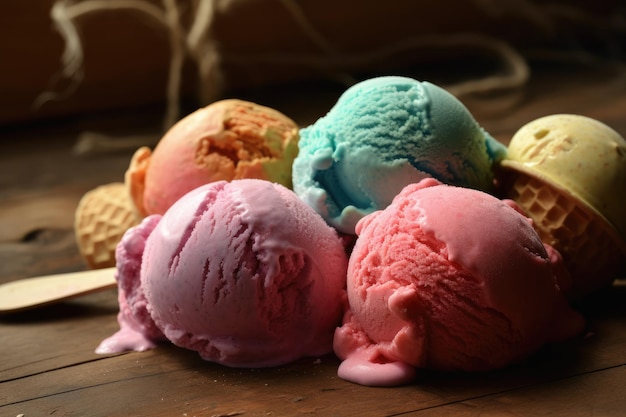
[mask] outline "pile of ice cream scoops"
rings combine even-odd
[[[143,147],[134,154],[123,183],[109,184],[85,194],[76,211],[76,232],[81,252],[91,267],[116,265],[120,330],[100,344],[97,353],[147,350],[164,340],[198,352],[203,359],[234,367],[262,367],[286,364],[301,358],[334,353],[340,358],[339,377],[362,385],[391,386],[411,382],[420,368],[444,371],[486,371],[502,368],[527,358],[546,344],[582,335],[586,323],[572,303],[610,285],[626,271],[626,174],[626,141],[609,126],[584,116],[565,114],[549,115],[525,124],[505,146],[486,133],[460,101],[437,85],[403,77],[388,76],[366,80],[348,88],[326,115],[304,129],[276,110],[241,100],[223,100],[198,110],[175,124],[152,150]]]

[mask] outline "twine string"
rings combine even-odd
[[[430,48],[454,50],[454,48],[473,48],[499,61],[498,68],[486,76],[459,81],[443,87],[458,97],[498,90],[519,90],[530,78],[530,70],[526,58],[508,43],[490,36],[476,33],[456,33],[407,37],[369,51],[353,53],[342,53],[315,27],[296,0],[279,0],[282,5],[309,41],[320,51],[316,54],[282,54],[265,52],[261,54],[238,54],[220,50],[212,32],[213,24],[218,15],[231,12],[234,5],[246,0],[191,0],[192,21],[187,28],[182,24],[181,5],[175,0],[161,0],[160,4],[144,0],[56,0],[49,15],[66,45],[61,58],[62,68],[51,80],[53,87],[41,93],[32,104],[36,109],[49,101],[66,99],[75,92],[85,77],[83,66],[84,56],[83,46],[77,25],[81,17],[92,13],[122,10],[135,11],[151,19],[167,32],[170,51],[168,77],[165,89],[166,108],[163,123],[165,131],[179,119],[183,69],[186,58],[194,62],[199,78],[200,101],[206,105],[219,97],[223,84],[222,62],[252,65],[258,63],[307,67],[348,86],[355,83],[354,72],[391,58],[396,54]],[[534,4],[528,0],[512,0],[506,3],[495,0],[472,0],[475,6],[488,15],[496,17],[508,14],[523,18],[547,36],[554,36],[557,32],[557,19],[575,20],[580,26],[597,27],[597,21],[563,5],[559,8]],[[105,139],[101,134],[87,139],[89,146],[77,147],[88,153],[89,149],[110,148],[107,144],[99,145]],[[608,21],[605,31],[626,32],[626,26],[622,20]],[[572,51],[572,55],[580,60],[580,51]],[[542,56],[542,50],[533,50],[534,56]],[[68,85],[59,90],[58,85],[62,80]],[[597,59],[589,54],[582,54],[590,60]],[[130,140],[134,147],[136,141]]]

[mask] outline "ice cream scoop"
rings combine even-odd
[[[300,151],[293,164],[293,179],[295,192],[324,217],[328,223],[344,233],[353,233],[357,221],[365,215],[386,207],[403,187],[427,177],[434,177],[445,183],[491,191],[493,184],[492,164],[504,155],[506,148],[481,128],[465,106],[451,94],[436,85],[404,77],[387,76],[369,79],[347,89],[328,114],[301,130]]]
[[[443,185],[432,178],[405,187],[387,208],[364,217],[356,226],[358,237],[350,259],[347,278],[348,309],[341,327],[337,329],[334,341],[335,353],[343,360],[337,373],[341,378],[365,385],[389,386],[411,382],[418,368],[446,371],[484,371],[498,369],[526,358],[546,343],[571,337],[583,330],[583,318],[570,308],[558,285],[558,279],[547,251],[528,219],[512,201],[502,201],[479,190]]]
[[[289,188],[292,186],[291,177],[292,163],[298,151],[298,127],[295,122],[277,110],[247,101],[230,99],[216,102],[195,111],[178,122],[161,138],[152,152],[147,146],[137,150],[127,171],[125,180],[137,210],[141,215],[162,214],[181,196],[199,186],[214,181],[247,178],[257,178],[279,183]]]
[[[128,232],[121,245],[130,248],[120,252],[118,271],[120,282],[120,332],[102,344],[108,352],[130,349],[137,340],[139,348],[146,347],[146,340],[158,339],[159,332],[147,337],[145,329],[156,328],[174,344],[197,351],[204,359],[235,367],[257,367],[284,364],[302,357],[331,353],[334,330],[341,321],[347,259],[341,239],[321,217],[286,187],[263,180],[242,179],[230,182],[220,181],[204,185],[188,193],[171,206],[163,216],[151,215],[142,224]]]
[[[96,353],[104,354],[128,351],[143,351],[154,348],[159,341],[166,340],[162,332],[156,325],[148,309],[148,305],[141,279],[141,272],[144,249],[148,238],[161,218],[161,215],[152,215],[143,219],[140,224],[127,230],[116,248],[116,265],[114,274],[118,289],[119,312],[117,317],[120,328],[114,335],[102,341],[96,349]]]
[[[563,256],[566,266],[572,274],[572,287],[568,294],[571,298],[579,298],[609,285],[626,270],[626,140],[617,132],[602,122],[580,115],[556,114],[539,118],[528,123],[518,130],[510,141],[507,157],[501,161],[502,194],[516,201],[534,221],[537,231],[543,240],[556,248]]]

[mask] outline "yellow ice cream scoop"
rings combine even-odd
[[[603,217],[616,229],[622,238],[626,238],[626,140],[612,128],[596,120],[580,115],[558,114],[539,118],[523,126],[513,137],[508,148],[508,157],[501,165],[526,172],[546,181],[553,185],[566,191]]]
[[[515,133],[510,142],[507,156],[501,163],[502,181],[505,196],[516,200],[528,213],[545,242],[555,247],[562,255],[573,277],[573,294],[583,295],[607,284],[624,272],[626,253],[626,140],[615,130],[603,123],[585,116],[569,114],[556,114],[539,118],[526,124]]]

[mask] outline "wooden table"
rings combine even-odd
[[[338,361],[334,356],[304,359],[292,365],[269,369],[233,369],[202,361],[195,353],[166,344],[147,352],[102,356],[94,353],[95,346],[118,329],[116,291],[110,290],[52,306],[0,318],[0,416],[241,416],[321,415],[326,416],[530,416],[626,416],[626,287],[620,283],[576,306],[589,320],[586,335],[563,344],[546,347],[525,362],[497,372],[476,374],[421,372],[415,384],[394,388],[367,388],[343,381],[336,376]],[[77,202],[85,192],[101,184],[122,180],[132,150],[78,157],[71,151],[78,134],[85,129],[126,134],[144,130],[158,133],[158,117],[149,111],[130,115],[105,114],[38,125],[3,128],[0,145],[0,283],[35,275],[81,270],[86,268],[74,244],[73,215]],[[578,113],[597,118],[626,135],[626,82],[614,73],[602,69],[571,71],[560,70],[536,72],[514,107],[486,105],[495,103],[492,99],[466,102],[482,125],[504,143],[525,122],[550,113]],[[282,110],[304,125],[325,113],[341,91],[334,89],[290,88],[291,92],[250,98]]]

